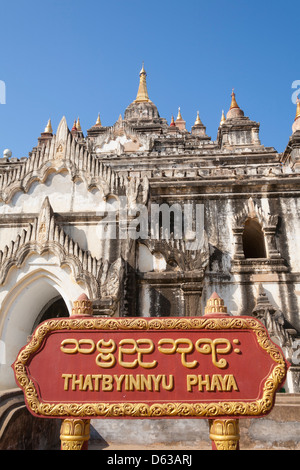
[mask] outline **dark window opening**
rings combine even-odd
[[[243,249],[245,258],[266,258],[266,253],[264,235],[261,226],[257,220],[253,219],[248,219],[245,223],[243,234]]]

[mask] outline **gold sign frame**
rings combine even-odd
[[[227,317],[218,318],[213,317],[165,318],[120,318],[74,317],[49,320],[44,322],[35,330],[30,341],[19,353],[13,367],[17,383],[23,391],[29,410],[35,415],[40,417],[57,418],[75,417],[92,419],[104,417],[109,418],[125,417],[136,418],[160,418],[183,417],[187,418],[246,417],[257,417],[265,415],[270,412],[274,404],[275,393],[279,386],[284,382],[287,369],[287,364],[281,350],[270,339],[266,329],[259,321],[252,317]],[[38,394],[34,384],[27,374],[26,366],[32,355],[36,353],[49,333],[56,331],[85,330],[99,330],[105,330],[182,330],[182,331],[199,329],[203,330],[251,330],[255,332],[258,344],[268,354],[276,364],[264,383],[262,398],[252,401],[234,401],[210,403],[198,403],[172,402],[147,404],[138,402],[127,403],[41,403],[38,398]]]

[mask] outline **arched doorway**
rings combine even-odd
[[[0,309],[0,340],[5,346],[5,361],[0,362],[0,390],[6,390],[16,387],[13,371],[11,365],[15,360],[19,351],[27,342],[33,331],[39,323],[50,318],[70,316],[73,303],[84,291],[81,286],[74,282],[68,271],[57,266],[49,267],[48,270],[42,268],[30,270],[25,263],[22,270],[12,270],[5,287],[6,294],[3,298]]]

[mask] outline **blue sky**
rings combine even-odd
[[[261,123],[260,136],[264,146],[274,146],[280,153],[287,145],[296,108],[292,101],[293,82],[300,79],[299,56],[299,1],[250,1],[154,0],[150,1],[124,0],[49,0],[45,2],[38,0],[11,0],[1,4],[0,52],[0,80],[5,82],[7,104],[0,104],[0,157],[4,148],[11,148],[14,157],[27,156],[51,117],[54,133],[61,118],[65,114],[70,129],[75,118],[79,116],[84,133],[94,124],[100,111],[102,125],[113,125],[126,108],[136,98],[139,71],[144,60],[150,99],[158,106],[159,114],[170,122],[172,113],[176,117],[179,105],[189,131],[195,120],[197,109],[211,139],[216,137],[222,109],[229,110],[231,89],[235,88],[237,102],[248,117]]]

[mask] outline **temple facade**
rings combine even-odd
[[[94,314],[108,316],[203,316],[205,304],[213,292],[219,293],[231,315],[253,315],[265,323],[273,340],[280,345],[291,364],[285,388],[286,392],[300,393],[300,288],[300,101],[297,102],[296,115],[285,152],[279,153],[272,147],[265,147],[259,137],[259,123],[244,115],[233,90],[227,114],[222,112],[216,140],[208,136],[198,112],[193,126],[189,132],[179,107],[177,118],[168,123],[148,96],[145,70],[143,65],[136,98],[112,126],[102,126],[100,116],[84,135],[78,117],[70,129],[64,116],[54,134],[50,120],[27,158],[3,157],[0,162],[0,389],[4,391],[16,387],[11,366],[18,352],[37,325],[48,318],[70,315],[73,301],[84,293],[93,301]]]

